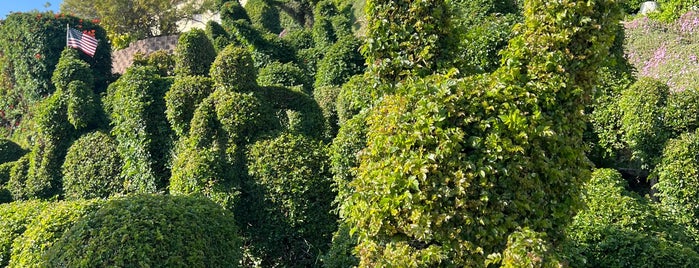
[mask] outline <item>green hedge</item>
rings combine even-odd
[[[248,215],[237,215],[245,221],[254,222],[246,230],[249,234],[253,248],[262,252],[262,265],[270,267],[278,265],[288,267],[309,267],[318,266],[317,261],[320,255],[328,250],[332,235],[337,227],[337,219],[331,211],[334,194],[331,187],[332,181],[327,158],[327,149],[322,142],[312,140],[302,136],[284,133],[273,139],[259,141],[250,147],[247,154],[248,172],[258,191],[257,201],[247,207],[250,211]]]
[[[258,71],[254,64],[251,54],[243,48],[234,45],[230,45],[223,49],[219,54],[211,66],[210,74],[214,81],[216,87],[223,87],[229,90],[238,91],[248,91],[257,87],[256,78],[257,80]]]
[[[359,52],[361,42],[355,37],[350,35],[340,39],[328,49],[323,59],[318,64],[318,69],[316,74],[315,87],[326,86],[341,86],[354,75],[363,73],[365,68],[365,60]]]
[[[146,56],[140,53],[135,53],[132,66],[151,66],[157,68],[159,75],[163,77],[175,75],[175,56],[169,52],[165,50],[160,50],[153,52]]]
[[[339,127],[338,122],[338,117],[336,108],[337,106],[336,104],[338,96],[340,92],[340,87],[326,86],[324,87],[319,87],[314,90],[313,96],[315,100],[318,104],[322,111],[325,120],[324,129],[323,139],[327,141],[331,141],[334,139],[338,132]]]
[[[66,110],[68,122],[77,130],[88,130],[96,128],[104,124],[102,115],[103,115],[102,107],[100,107],[98,96],[93,92],[89,85],[82,81],[77,80],[70,82],[66,90],[67,96],[67,110]]]
[[[274,62],[259,69],[259,74],[256,82],[261,86],[281,86],[296,89],[307,94],[311,94],[313,87],[310,76],[293,62],[287,63]]]
[[[236,267],[241,259],[240,241],[235,223],[231,214],[209,200],[195,197],[158,195],[137,195],[109,200],[99,210],[88,214],[71,228],[49,249],[44,258],[50,267],[101,267],[108,266],[131,267],[137,266],[152,267]]]
[[[7,267],[11,258],[13,242],[25,232],[30,223],[40,215],[42,211],[48,207],[51,203],[38,201],[28,201],[24,202],[15,202],[7,204],[0,204],[0,227],[0,267]]]
[[[283,30],[281,26],[280,19],[280,14],[279,10],[275,7],[270,5],[266,0],[248,0],[244,8],[248,15],[252,25],[258,28],[263,29],[270,32],[275,34],[279,34]]]
[[[303,93],[280,87],[262,87],[256,90],[261,101],[271,108],[276,115],[283,128],[291,132],[306,135],[306,136],[320,139],[323,135],[324,123],[324,117],[321,109],[312,97]]]
[[[55,88],[66,91],[70,82],[77,81],[83,81],[89,89],[92,90],[94,83],[94,77],[89,65],[84,61],[79,58],[79,52],[74,49],[66,47],[61,54],[59,61],[55,67],[55,70],[52,75],[51,80]]]
[[[206,76],[209,72],[212,63],[216,57],[216,50],[204,31],[200,29],[193,29],[180,35],[175,51],[175,74],[179,76],[194,76],[201,75]]]
[[[26,230],[12,242],[12,250],[8,267],[49,267],[45,260],[44,256],[54,244],[60,239],[64,232],[68,230],[86,214],[97,209],[100,205],[100,201],[90,200],[85,201],[66,201],[51,203],[26,225]],[[34,206],[31,202],[23,205]]]
[[[13,200],[23,200],[28,199],[28,194],[25,186],[27,179],[30,162],[30,155],[25,155],[16,161],[14,165],[10,168],[9,179],[5,188],[9,191]]]
[[[219,52],[229,45],[231,41],[229,35],[226,31],[223,26],[215,21],[212,20],[207,22],[205,30],[207,35],[208,36],[217,52]]]
[[[21,146],[14,142],[10,140],[6,139],[0,139],[0,164],[15,161],[24,155],[26,152]]]
[[[166,106],[164,97],[170,86],[170,81],[159,76],[157,70],[152,67],[133,67],[127,69],[126,73],[110,86],[106,101],[111,110],[110,114],[113,127],[111,133],[118,142],[117,150],[124,161],[124,165],[121,174],[125,179],[126,192],[151,193],[164,189],[170,174],[167,164],[169,162],[171,146],[171,131],[165,114]]]
[[[692,88],[683,91],[670,93],[666,102],[667,104],[664,111],[664,118],[665,124],[672,132],[672,136],[678,136],[683,133],[692,132],[699,128],[699,89]]]
[[[213,91],[213,80],[207,77],[197,76],[178,76],[168,92],[165,94],[166,110],[166,116],[171,127],[177,136],[182,137],[186,135],[189,131],[189,125],[196,108],[202,100],[210,95]]]
[[[98,131],[84,135],[75,141],[68,150],[65,160],[62,166],[63,182],[63,188],[66,199],[72,199],[106,198],[124,192],[124,184],[123,179],[120,175],[122,165],[122,161],[117,151],[117,145],[115,140],[106,133]]]

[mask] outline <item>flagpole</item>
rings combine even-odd
[[[66,39],[66,46],[68,46],[69,30],[70,30],[69,23],[67,23]]]

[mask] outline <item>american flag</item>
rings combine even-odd
[[[98,41],[93,37],[87,34],[85,34],[73,28],[68,27],[67,34],[67,46],[74,48],[78,48],[85,53],[91,56],[94,56],[98,43]]]

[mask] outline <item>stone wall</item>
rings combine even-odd
[[[134,42],[127,48],[112,52],[112,72],[122,74],[132,64],[134,55],[139,52],[146,55],[159,50],[164,50],[173,53],[177,43],[179,35],[166,36],[154,37]]]

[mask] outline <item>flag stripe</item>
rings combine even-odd
[[[73,28],[69,28],[68,33],[67,41],[67,45],[74,48],[77,48],[89,55],[94,56],[98,43],[98,41],[93,37],[89,35],[83,33]]]

